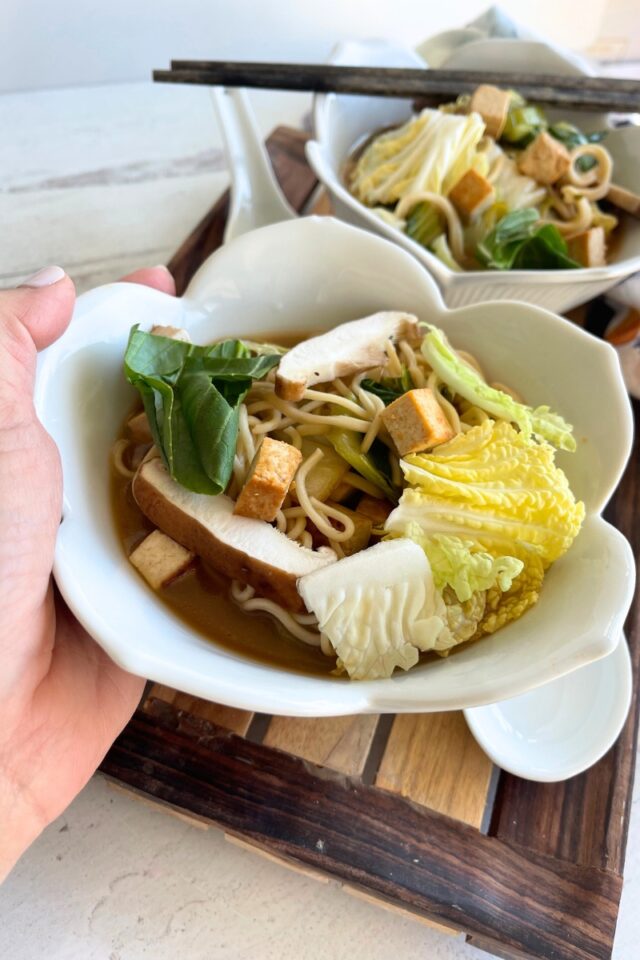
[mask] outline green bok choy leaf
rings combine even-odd
[[[124,361],[125,377],[141,394],[153,438],[172,477],[184,487],[194,492],[212,495],[220,494],[226,487],[231,475],[237,440],[239,408],[254,380],[263,378],[281,359],[277,354],[252,356],[249,347],[239,340],[230,339],[204,347],[147,333],[134,326],[130,333]]]

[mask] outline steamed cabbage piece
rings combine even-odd
[[[446,195],[465,172],[472,167],[478,167],[480,172],[486,173],[488,160],[476,148],[484,133],[484,123],[478,114],[459,116],[427,108],[401,126],[376,137],[363,152],[357,163],[349,186],[356,197],[369,206],[392,204],[410,194],[424,191]]]
[[[404,491],[399,504],[387,519],[386,530],[402,535],[411,524],[419,527],[423,535],[444,534],[478,541],[494,555],[511,555],[509,548],[518,543],[529,545],[542,558],[545,568],[565,553],[579,531],[584,515],[584,505],[575,500],[564,472],[554,464],[554,449],[549,444],[532,442],[506,421],[488,421],[458,435],[432,452],[409,455],[400,462],[408,486]]]
[[[525,567],[523,561],[511,556],[495,556],[481,548],[477,542],[439,534],[424,536],[420,525],[414,524],[407,527],[407,535],[421,546],[428,557],[436,586],[440,591],[444,591],[446,587],[450,587],[458,601],[463,603],[471,599],[474,593],[485,591],[497,585],[502,592],[510,589],[513,581]]]
[[[441,593],[436,589],[426,555],[418,545],[407,539],[397,539],[383,542],[306,576],[299,581],[299,589],[307,607],[317,615],[320,630],[328,636],[336,652],[338,668],[346,671],[351,679],[377,679],[389,677],[397,667],[407,670],[417,663],[420,652],[432,650],[444,652],[459,641],[449,627],[446,604]]]
[[[584,505],[574,499],[564,472],[554,464],[554,449],[548,444],[535,442],[506,422],[488,420],[427,453],[410,455],[400,462],[408,484],[397,507],[390,515],[384,528],[388,534],[411,538],[421,545],[430,560],[436,583],[444,583],[455,592],[459,601],[486,590],[486,605],[476,636],[492,632],[521,616],[538,598],[545,570],[569,549],[584,519]]]

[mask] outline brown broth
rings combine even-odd
[[[301,673],[319,675],[330,675],[335,666],[335,659],[324,656],[319,650],[292,637],[272,618],[265,614],[245,612],[229,598],[230,580],[198,560],[193,568],[163,589],[153,593],[162,602],[185,624],[214,644],[257,661]],[[118,536],[127,557],[155,526],[141,513],[132,495],[130,479],[123,476],[112,466],[110,488],[112,512]],[[292,336],[276,335],[263,337],[264,341],[290,346],[302,339],[302,335]],[[132,414],[142,409],[139,404],[127,416],[117,437],[126,437],[126,422]]]

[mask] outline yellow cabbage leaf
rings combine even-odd
[[[477,145],[484,133],[484,124],[478,114],[458,116],[427,108],[401,126],[375,137],[362,153],[351,176],[350,187],[355,196],[363,202],[372,206],[391,204],[410,194],[424,191],[446,195],[465,172],[476,163]]]
[[[545,568],[565,553],[579,531],[584,515],[584,505],[575,500],[565,474],[554,462],[555,451],[549,444],[528,439],[506,421],[487,421],[428,453],[410,455],[400,462],[408,484],[397,507],[390,515],[385,526],[385,532],[403,536],[416,523],[424,535],[443,534],[477,540],[492,554],[518,556],[513,546],[523,544],[533,549]]]

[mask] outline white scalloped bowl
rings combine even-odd
[[[522,300],[561,313],[593,298],[640,269],[640,223],[629,218],[614,249],[613,261],[604,267],[568,270],[454,272],[431,253],[402,232],[385,223],[345,188],[342,173],[345,162],[356,144],[377,129],[404,122],[412,113],[412,101],[387,98],[328,94],[316,97],[314,108],[315,140],[307,143],[307,159],[330,194],[336,215],[347,222],[367,228],[397,243],[420,261],[437,281],[446,304],[451,307],[494,299]],[[488,69],[576,75],[588,72],[583,62],[543,43],[501,39],[478,41],[458,48],[442,66],[453,69]],[[413,51],[381,41],[350,41],[337,45],[328,62],[353,65],[425,67],[424,61]],[[609,131],[605,144],[614,159],[615,182],[640,193],[640,127],[629,126]],[[600,130],[607,126],[607,118],[601,115],[548,111],[550,117],[576,123],[588,130]]]
[[[329,218],[305,218],[256,230],[226,245],[202,266],[181,300],[138,285],[119,283],[98,288],[80,296],[69,332],[40,356],[36,395],[38,413],[60,448],[64,471],[64,505],[53,570],[60,590],[74,613],[112,658],[130,671],[198,696],[250,710],[312,716],[380,712],[447,710],[498,701],[524,692],[610,653],[617,643],[633,591],[634,565],[628,542],[599,515],[619,479],[630,450],[632,427],[630,409],[614,349],[551,313],[520,303],[492,303],[448,311],[427,271],[398,246]],[[109,502],[108,453],[133,396],[122,374],[122,359],[130,326],[138,321],[145,329],[156,323],[187,327],[196,343],[234,334],[259,335],[278,331],[316,331],[381,309],[408,310],[444,328],[454,343],[475,353],[491,376],[515,385],[531,404],[549,403],[575,425],[579,451],[557,457],[588,511],[584,527],[568,554],[549,570],[539,604],[517,622],[448,658],[381,681],[352,683],[328,677],[307,676],[258,663],[217,646],[185,626],[144,584],[127,560],[116,535]]]

